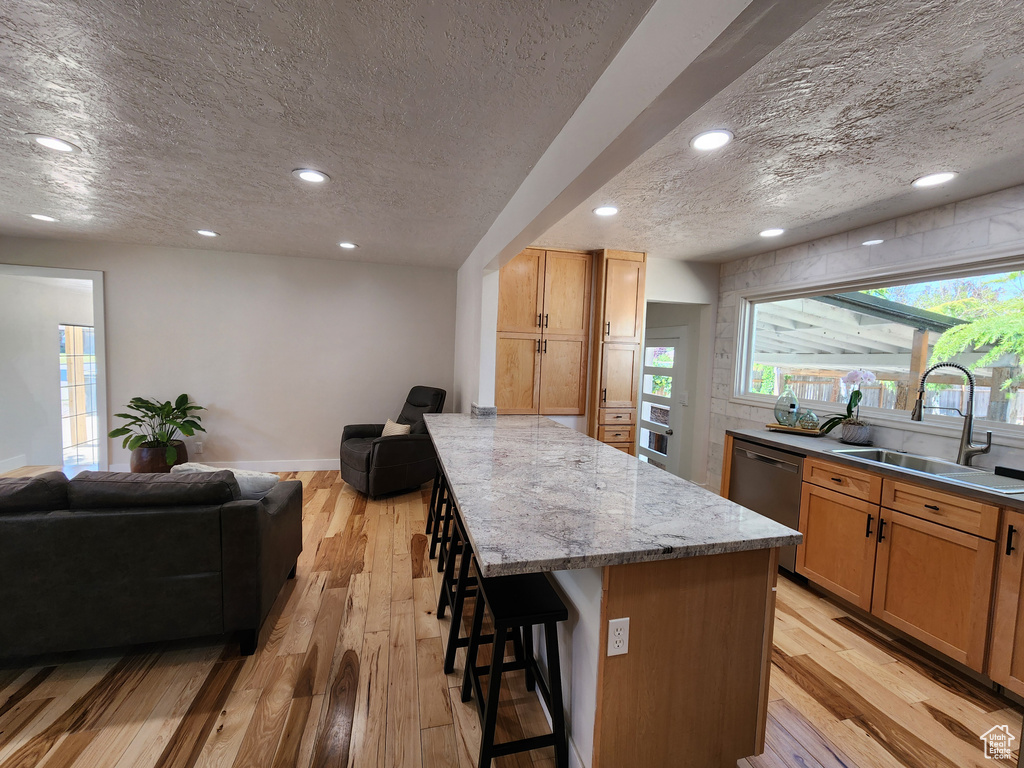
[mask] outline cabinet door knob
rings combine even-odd
[[[1017,549],[1013,545],[1013,536],[1016,531],[1015,527],[1011,523],[1008,527],[1007,538],[1006,551],[1006,555],[1009,556]]]
[[[874,519],[873,515],[869,514],[867,517],[866,533],[866,537],[870,537],[872,534],[872,523]]]

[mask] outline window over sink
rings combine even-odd
[[[859,385],[863,393],[862,406],[893,410],[908,410],[914,405],[921,374],[935,362],[955,362],[970,368],[976,379],[975,418],[1011,425],[1024,425],[1024,271],[1005,271],[897,284],[863,290],[777,300],[751,302],[742,393],[774,401],[788,385],[802,402],[835,404],[838,412],[856,386],[843,380],[851,371],[864,370],[872,372],[877,380]],[[969,387],[957,371],[940,369],[929,376],[925,396],[926,413],[953,415],[965,409]]]

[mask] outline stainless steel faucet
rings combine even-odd
[[[975,383],[975,379],[972,373],[965,367],[956,363],[938,363],[927,369],[922,376],[916,401],[911,414],[911,420],[918,421],[922,419],[925,382],[929,375],[938,368],[947,367],[959,370],[967,379],[969,386],[968,400],[965,413],[956,408],[941,408],[945,410],[955,410],[964,417],[964,423],[958,451],[957,463],[969,467],[973,458],[978,455],[987,453],[991,450],[992,435],[991,431],[986,432],[986,443],[982,445],[974,445],[972,441],[973,437],[973,418]]]

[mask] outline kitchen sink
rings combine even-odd
[[[946,460],[878,448],[851,448],[847,449],[833,449],[832,453],[898,468],[914,473],[943,478],[952,482],[973,487],[1009,494],[1024,494],[1024,481],[995,474],[988,470],[964,466]]]

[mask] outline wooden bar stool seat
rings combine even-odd
[[[475,694],[482,725],[480,754],[477,768],[489,768],[492,759],[500,756],[554,746],[556,768],[568,768],[568,747],[565,727],[557,633],[557,623],[568,620],[568,610],[544,573],[484,578],[477,576],[476,588],[477,596],[462,687],[462,701],[468,701]],[[506,671],[525,669],[528,691],[538,686],[552,719],[552,733],[494,744],[502,676]],[[533,655],[533,626],[543,626],[548,673],[546,682]],[[510,635],[514,640],[521,631],[524,649],[521,657],[512,662],[505,661],[505,645]],[[493,637],[491,665],[477,665],[480,644],[487,642]],[[491,613],[494,625],[493,636],[482,635],[484,610]],[[488,689],[485,701],[481,677],[488,677]]]

